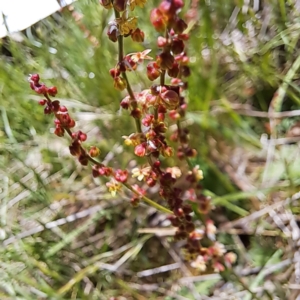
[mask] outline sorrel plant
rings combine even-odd
[[[200,167],[193,164],[193,158],[197,155],[197,151],[189,146],[189,130],[182,125],[187,107],[186,91],[188,87],[186,78],[191,75],[187,47],[190,32],[189,27],[182,16],[183,0],[162,0],[158,7],[151,7],[151,1],[143,0],[100,0],[100,5],[114,13],[114,20],[107,24],[107,35],[110,40],[118,45],[118,59],[115,66],[108,70],[112,78],[112,84],[114,88],[127,94],[120,102],[121,109],[128,111],[135,124],[135,133],[124,132],[124,144],[132,147],[134,155],[144,158],[143,165],[130,170],[114,169],[97,160],[101,150],[94,146],[87,150],[84,145],[88,135],[79,130],[75,131],[76,123],[71,117],[66,107],[57,100],[51,100],[57,95],[57,88],[47,86],[41,82],[38,74],[29,75],[30,88],[43,97],[39,102],[44,108],[44,114],[54,114],[55,134],[60,137],[67,135],[72,139],[69,148],[71,154],[77,158],[82,166],[92,165],[92,177],[105,177],[108,190],[114,195],[124,187],[132,192],[131,205],[134,207],[143,202],[166,214],[172,225],[176,227],[175,240],[186,240],[182,252],[183,258],[190,262],[191,266],[203,272],[209,270],[220,272],[230,268],[236,257],[234,253],[226,252],[224,245],[217,241],[217,229],[211,217],[212,213],[210,198],[203,194],[203,188],[200,182],[203,177]],[[140,43],[144,42],[145,34],[137,25],[136,6],[145,9],[152,9],[149,16],[151,24],[159,34],[157,41],[157,49],[148,49],[135,53],[126,53],[124,46],[124,38],[131,38],[133,42]],[[148,87],[141,91],[134,91],[128,79],[127,73],[135,71],[139,65],[143,67],[150,82]],[[164,167],[164,159],[173,156],[177,158],[173,161],[185,161],[185,167],[181,168],[175,165]],[[148,188],[159,186],[159,201],[150,200]],[[176,130],[171,132],[170,126],[176,124]],[[158,52],[156,58],[149,54]],[[177,146],[172,148],[170,141]],[[179,180],[185,184],[178,184]]]

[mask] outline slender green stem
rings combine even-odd
[[[133,108],[137,108],[137,102],[134,93],[132,89],[126,73],[127,72],[122,72],[122,76],[123,78],[126,82],[126,88],[129,95],[132,101],[131,104]],[[124,44],[123,39],[124,39],[122,35],[119,35],[118,38],[118,62],[120,63],[123,61],[124,57]],[[142,130],[141,123],[140,119],[135,118],[135,122],[137,131],[142,134]],[[114,13],[116,18],[120,18],[120,13],[116,10],[114,8]]]
[[[123,183],[124,186],[131,191],[137,195],[140,196],[143,201],[149,205],[153,207],[162,212],[170,214],[173,214],[173,212],[165,207],[155,202],[147,197],[142,195],[137,191],[130,185],[126,183]]]
[[[238,274],[237,275],[233,269],[227,269],[235,278],[237,282],[241,284],[241,286],[251,294],[252,299],[254,299],[259,300],[259,299],[254,292],[252,292],[250,288],[249,288],[247,284],[244,283],[244,282]]]

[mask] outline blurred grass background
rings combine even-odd
[[[134,127],[128,114],[119,110],[119,102],[124,95],[113,89],[108,70],[115,65],[117,54],[116,46],[106,38],[106,26],[111,18],[110,12],[101,8],[97,0],[78,0],[71,9],[66,8],[19,34],[4,38],[1,42],[0,77],[0,239],[0,299],[111,299],[213,299],[251,299],[249,294],[229,276],[226,281],[217,274],[199,275],[180,259],[180,243],[173,243],[166,217],[147,207],[131,208],[127,194],[113,198],[107,191],[104,184],[92,178],[90,169],[80,167],[68,153],[68,140],[53,136],[53,119],[43,114],[43,109],[36,103],[39,99],[29,88],[27,77],[29,73],[39,73],[46,85],[57,85],[59,100],[69,108],[80,129],[88,134],[87,146],[95,145],[102,149],[101,157],[108,165],[133,168],[136,162],[129,149],[123,148],[123,136],[134,132]],[[219,227],[219,240],[239,256],[235,270],[253,290],[260,293],[260,299],[299,299],[299,255],[299,205],[298,198],[300,165],[299,146],[299,64],[300,8],[299,1],[261,1],[231,0],[217,1],[191,0],[186,2],[184,13],[194,13],[190,19],[191,35],[188,51],[191,61],[192,74],[188,79],[188,92],[189,112],[185,122],[191,133],[193,146],[198,150],[198,156],[192,163],[200,165],[204,172],[203,186],[216,206],[212,217]],[[148,11],[159,1],[149,1],[145,9],[137,9],[139,25],[146,33],[146,40],[142,45],[126,40],[125,47],[126,54],[151,48],[154,56],[157,33],[149,26]],[[150,86],[143,69],[129,73],[135,91]],[[269,116],[268,112],[277,114],[275,118]]]

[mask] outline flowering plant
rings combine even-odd
[[[109,71],[114,88],[120,91],[126,91],[126,95],[120,102],[121,108],[127,111],[133,119],[135,124],[135,131],[123,136],[125,145],[132,147],[134,155],[144,158],[144,164],[131,170],[114,169],[97,160],[101,150],[94,146],[88,150],[84,147],[84,143],[87,139],[87,135],[80,130],[74,131],[76,123],[69,114],[68,109],[57,100],[51,100],[57,93],[57,87],[48,87],[41,82],[38,74],[29,75],[30,88],[43,97],[39,102],[44,107],[44,114],[54,114],[55,134],[60,137],[67,135],[72,139],[69,148],[71,154],[77,158],[80,164],[84,166],[91,165],[93,177],[106,177],[106,185],[109,191],[114,195],[124,187],[132,191],[131,205],[136,206],[142,201],[162,212],[168,214],[167,218],[176,229],[174,239],[186,241],[182,250],[183,258],[189,261],[191,266],[201,271],[212,270],[216,272],[221,272],[230,267],[234,263],[236,258],[234,253],[226,253],[225,246],[216,240],[217,229],[211,217],[212,208],[209,197],[203,194],[201,182],[203,174],[199,166],[193,164],[193,160],[197,155],[197,150],[189,146],[189,130],[182,125],[187,107],[187,78],[190,74],[189,61],[187,46],[189,35],[188,25],[181,16],[184,5],[184,0],[164,0],[150,12],[150,21],[152,25],[159,34],[157,38],[158,55],[154,57],[150,54],[154,52],[149,49],[139,52],[126,54],[124,47],[124,39],[130,37],[135,42],[142,43],[146,35],[138,26],[138,18],[134,14],[136,7],[145,8],[150,4],[145,0],[100,0],[100,4],[105,8],[114,12],[114,19],[108,25],[107,36],[113,42],[118,43],[118,61]],[[135,71],[139,65],[144,69],[151,84],[142,91],[134,91],[126,73]],[[178,165],[169,166],[165,163],[166,158],[175,156],[179,161],[185,161],[186,167],[181,169]],[[160,201],[155,201],[149,198],[148,189],[155,186],[159,188]],[[171,133],[170,124],[176,124],[176,129]],[[146,68],[142,65],[147,62]]]

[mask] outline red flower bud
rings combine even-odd
[[[140,157],[142,157],[146,155],[146,145],[147,144],[143,143],[141,144],[140,144],[136,146],[134,151],[135,155],[136,155]]]
[[[72,128],[75,127],[76,124],[75,121],[72,119],[71,118],[68,124],[68,128]]]
[[[55,134],[60,137],[64,136],[64,129],[62,127],[58,126],[57,126],[54,132],[54,134]]]
[[[83,142],[86,141],[87,137],[88,136],[84,133],[80,131],[79,130],[78,139]]]
[[[166,25],[165,18],[162,13],[159,9],[156,8],[152,10],[150,16],[150,20],[155,29],[159,32],[163,32],[165,29]]]
[[[60,108],[60,102],[57,100],[53,101],[52,102],[52,109],[54,112],[58,112]]]
[[[89,151],[89,155],[92,157],[96,157],[100,155],[100,150],[99,148],[95,146],[91,146],[90,150]]]
[[[64,106],[63,105],[59,107],[59,111],[64,113],[68,111],[68,109]]]
[[[47,103],[47,100],[45,99],[41,99],[40,101],[39,99],[39,103],[42,107],[43,106]]]
[[[157,44],[159,48],[164,48],[167,44],[167,39],[161,36],[159,36],[157,40]]]
[[[156,180],[151,177],[149,177],[148,179],[147,177],[146,184],[150,187],[151,187],[155,186],[156,182]]]
[[[142,124],[147,127],[150,127],[151,124],[154,118],[155,117],[151,114],[147,114],[142,120]]]
[[[119,169],[115,171],[114,178],[118,181],[123,183],[127,181],[128,177],[128,172],[129,171],[125,170],[124,171]]]
[[[160,72],[156,63],[154,62],[150,62],[149,64],[148,62],[147,69],[147,76],[149,80],[153,81],[159,77],[161,73]]]
[[[55,97],[57,93],[57,88],[54,86],[49,88],[48,87],[47,91],[50,96]]]
[[[120,105],[122,108],[127,110],[129,108],[130,104],[130,98],[131,97],[127,96],[121,101]]]
[[[52,112],[52,111],[51,107],[47,105],[44,109],[44,114],[51,114]]]
[[[30,75],[30,76],[29,80],[33,81],[36,85],[38,83],[40,79],[39,74],[34,74]]]
[[[109,70],[109,72],[113,79],[114,78],[120,76],[120,70],[116,68],[113,68]]]

